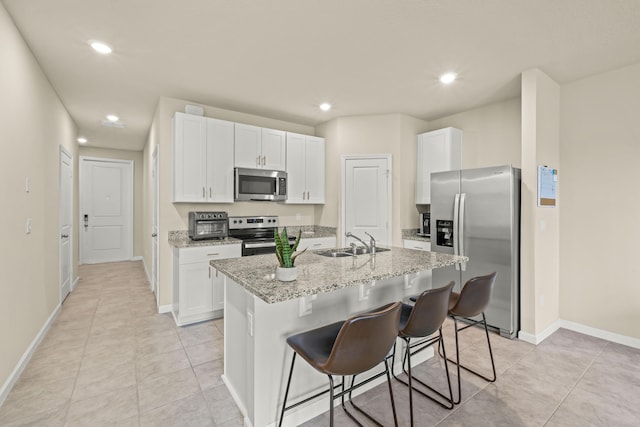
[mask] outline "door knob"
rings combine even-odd
[[[67,238],[70,236],[66,234],[62,234],[61,237],[62,238]]]
[[[152,237],[156,238],[154,237],[157,237],[157,233],[153,233],[152,236]]]

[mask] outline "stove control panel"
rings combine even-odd
[[[278,216],[242,216],[240,217],[229,217],[229,223],[230,229],[237,229],[260,228],[278,228]]]

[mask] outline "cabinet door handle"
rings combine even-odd
[[[307,191],[307,200],[310,200],[310,193],[311,192]]]
[[[266,156],[263,156],[262,159],[262,165],[265,166],[266,164]]]
[[[205,198],[206,198],[206,191],[205,187],[202,187],[202,197]]]
[[[211,254],[207,254],[207,256],[218,256],[221,254],[217,253],[209,253]]]
[[[303,200],[305,200],[305,193],[303,190]]]
[[[316,246],[321,246],[321,243],[317,243],[313,244],[314,248]]]
[[[257,156],[256,159],[256,166],[260,166],[260,164],[261,156]]]
[[[210,186],[209,191],[209,197],[211,200],[212,196],[212,189]]]

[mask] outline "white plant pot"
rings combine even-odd
[[[276,279],[280,281],[286,282],[293,281],[297,279],[298,271],[297,267],[284,268],[277,266],[276,269]]]

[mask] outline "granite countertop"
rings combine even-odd
[[[237,238],[229,237],[222,239],[199,240],[195,241],[189,238],[187,230],[179,230],[177,231],[169,231],[168,236],[168,241],[170,246],[178,248],[196,247],[235,244],[241,244],[242,240]],[[309,238],[336,237],[336,228],[311,225],[312,226],[286,226],[289,236],[297,236],[298,231],[302,230],[301,239]]]
[[[429,242],[431,241],[430,237],[420,236],[418,235],[419,229],[403,229],[402,232],[402,237],[403,239],[419,241],[424,241]]]
[[[373,257],[367,254],[354,257],[333,258],[319,255],[322,250],[305,253],[296,259],[298,270],[298,279],[292,282],[281,282],[275,279],[275,270],[277,263],[275,255],[271,254],[221,260],[209,261],[212,266],[267,303],[271,304],[325,292],[329,292],[374,281],[437,268],[468,261],[467,257],[392,247],[390,251],[378,253]]]
[[[168,241],[171,246],[177,248],[212,246],[235,244],[241,244],[243,240],[229,237],[221,239],[201,240],[197,240],[195,241],[189,238],[187,230],[182,230],[178,231],[169,231],[168,236],[169,237]]]

